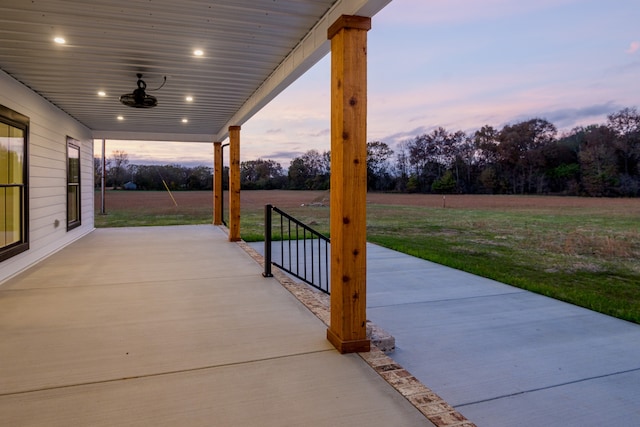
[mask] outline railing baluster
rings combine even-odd
[[[314,284],[315,282],[315,263],[314,248],[313,241],[314,239],[312,235],[310,243],[311,253],[311,280]]]
[[[291,220],[287,217],[288,223],[287,221],[288,227],[288,240],[287,238],[288,246],[288,253],[289,269],[293,268],[292,267],[292,261],[291,242]]]
[[[272,205],[269,204],[265,206],[265,246],[264,250],[265,254],[264,264],[264,268],[263,277],[272,277],[271,266],[272,259],[271,261],[272,254],[271,250],[272,244]]]
[[[299,227],[297,223],[296,224],[296,237],[295,241],[296,251],[296,273],[299,274],[300,266],[300,261],[299,242]]]
[[[303,234],[303,246],[304,266],[304,274],[305,280],[307,277],[307,244],[306,229],[304,229]]]
[[[325,259],[326,283],[326,292],[330,294],[329,283],[329,250],[328,252],[329,247],[328,242],[325,241]]]
[[[280,253],[281,251],[280,262],[282,264],[284,264],[284,230],[283,217],[281,213],[280,216]]]
[[[318,282],[321,283],[322,283],[322,279],[320,271],[321,262],[319,258],[318,263]],[[320,241],[318,238],[318,250],[317,252],[319,256],[320,254]],[[314,272],[315,270],[315,263],[314,265]]]

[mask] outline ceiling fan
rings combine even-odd
[[[142,74],[138,73],[137,88],[131,93],[121,95],[119,99],[121,103],[127,106],[135,108],[152,108],[158,105],[157,98],[146,93],[147,85],[142,78]],[[153,90],[158,90],[163,87],[166,82],[166,75],[161,86]]]

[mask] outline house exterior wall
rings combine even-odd
[[[29,201],[29,250],[0,262],[0,284],[4,281],[88,233],[94,229],[93,175],[93,141],[91,131],[80,123],[2,71],[0,71],[0,104],[30,118],[28,139]],[[81,225],[67,232],[67,136],[80,142],[81,186]]]

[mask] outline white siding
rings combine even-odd
[[[94,229],[93,178],[93,140],[89,129],[5,73],[0,70],[0,104],[30,118],[28,154],[29,158],[29,250],[7,260],[0,262],[0,284],[4,281]],[[74,138],[81,143],[81,226],[67,232],[66,227],[66,146],[67,136]]]

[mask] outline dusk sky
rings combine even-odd
[[[606,122],[606,116],[625,107],[640,107],[640,14],[638,0],[539,0],[535,1],[509,0],[394,0],[374,18],[368,36],[368,141],[384,141],[393,148],[398,143],[441,126],[450,131],[472,132],[487,124],[499,129],[506,124],[537,117],[549,120],[562,132],[576,126]],[[279,162],[286,171],[292,159],[311,149],[330,150],[330,59],[328,55],[243,126],[241,133],[241,160],[270,159]],[[171,163],[212,165],[212,144],[142,143],[107,141],[107,156],[117,149],[126,150],[131,163]]]

